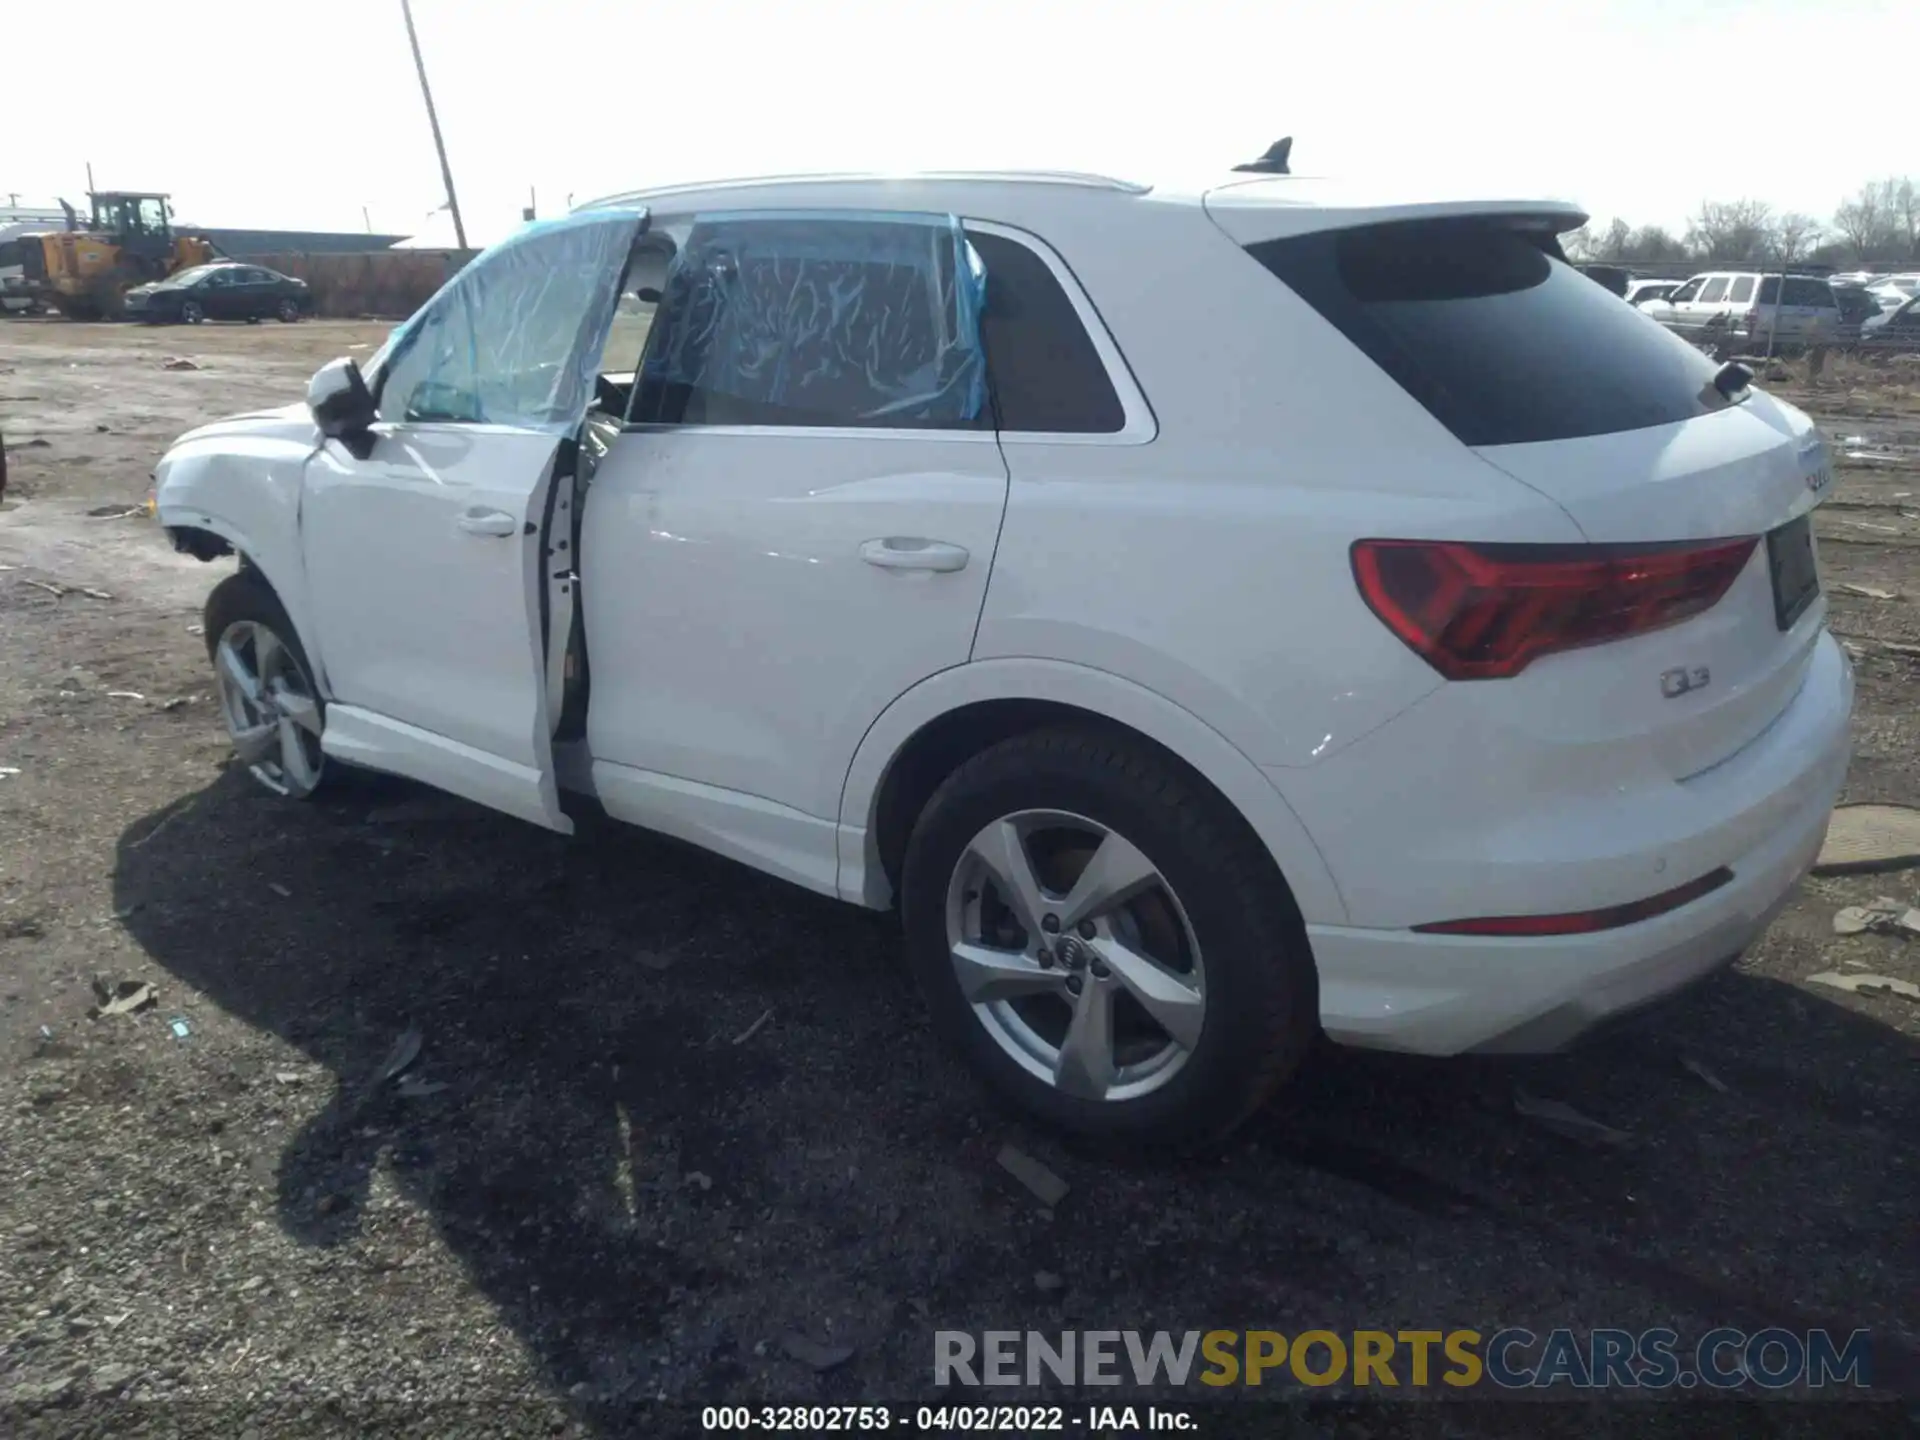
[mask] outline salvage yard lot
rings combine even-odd
[[[0,524],[0,1322],[0,1401],[31,1402],[44,1426],[92,1396],[288,1406],[262,1434],[325,1426],[324,1402],[461,1401],[446,1434],[644,1428],[648,1400],[845,1403],[928,1394],[936,1329],[1621,1327],[1870,1328],[1881,1391],[1920,1401],[1920,1002],[1806,984],[1818,971],[1920,978],[1920,958],[1897,937],[1833,935],[1833,912],[1884,895],[1920,903],[1920,872],[1813,880],[1739,969],[1634,1028],[1553,1060],[1439,1062],[1328,1051],[1219,1159],[1172,1167],[1079,1154],[997,1115],[959,1065],[933,1048],[891,924],[644,833],[599,825],[572,841],[392,782],[309,808],[272,803],[230,768],[198,628],[200,600],[224,569],[173,555],[139,506],[160,450],[199,420],[297,398],[318,363],[374,350],[387,327],[340,322],[185,330],[0,322],[0,420],[12,473]],[[1839,482],[1817,522],[1835,629],[1856,646],[1860,687],[1848,800],[1920,805],[1920,365],[1834,359],[1816,383],[1798,365],[1775,387],[1813,411],[1835,443]],[[1629,1138],[1563,1135],[1516,1111],[1516,1096],[1555,1099]],[[1050,1210],[995,1162],[1011,1143],[1071,1186]],[[153,1007],[89,1020],[95,982],[152,988]],[[401,1085],[369,1085],[409,1030],[422,1041]],[[1502,1424],[1474,1409],[1459,1433]]]

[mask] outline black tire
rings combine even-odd
[[[217,654],[221,639],[237,622],[248,622],[269,629],[295,662],[308,694],[312,695],[324,729],[326,705],[315,682],[313,669],[290,618],[272,588],[252,570],[242,569],[219,583],[211,592],[203,610],[204,638],[210,662],[218,664]],[[283,798],[310,800],[338,789],[344,767],[322,756],[318,780],[310,791],[284,794]]]
[[[277,309],[278,319],[283,323],[297,323],[301,317],[299,303],[291,298],[284,298],[279,303]]]
[[[1001,1098],[1033,1118],[1082,1138],[1188,1151],[1217,1143],[1257,1110],[1308,1056],[1319,1037],[1317,976],[1297,911],[1263,846],[1218,796],[1168,758],[1122,734],[1068,727],[1030,733],[996,745],[961,766],[935,793],[918,819],[905,856],[901,906],[910,961],[931,1007],[936,1026]],[[1153,863],[1177,897],[1204,957],[1206,1010],[1200,1033],[1182,1068],[1157,1090],[1120,1102],[1068,1096],[1015,1061],[987,1031],[961,989],[948,953],[947,892],[956,867],[973,837],[999,817],[1036,808],[1081,815],[1127,838]]]
[[[190,299],[183,302],[179,315],[181,322],[187,324],[201,324],[205,318],[204,306],[199,301]]]

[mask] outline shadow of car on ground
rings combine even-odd
[[[1914,1347],[1899,1335],[1920,1285],[1917,1047],[1896,1032],[1787,984],[1738,972],[1590,1048],[1550,1060],[1441,1062],[1327,1049],[1223,1156],[1173,1165],[1081,1154],[994,1112],[959,1064],[936,1049],[898,953],[896,926],[692,849],[600,820],[571,841],[408,786],[300,807],[270,801],[232,770],[207,790],[127,827],[116,854],[115,905],[153,960],[248,1026],[286,1040],[334,1075],[337,1091],[275,1159],[279,1223],[313,1248],[358,1244],[371,1177],[383,1169],[534,1358],[546,1383],[583,1409],[649,1400],[838,1402],[929,1393],[934,1329],[1533,1326],[1872,1328],[1877,1384],[1920,1395]],[[1586,1147],[1515,1116],[1515,1086],[1564,1099],[1634,1133],[1631,1145]],[[1051,1214],[993,1164],[1007,1139],[1044,1157],[1074,1188]],[[412,1096],[364,1086],[409,1027],[423,1036]],[[789,1331],[853,1350],[817,1375],[780,1352]],[[405,1274],[379,1276],[404,1303]]]

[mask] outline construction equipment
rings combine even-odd
[[[20,237],[24,280],[38,297],[72,319],[116,319],[122,316],[126,290],[219,257],[220,252],[206,237],[175,234],[167,195],[159,192],[90,192],[91,213],[84,227],[74,207],[61,200],[68,221],[64,230]]]

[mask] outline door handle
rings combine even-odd
[[[874,566],[887,569],[941,572],[955,572],[964,568],[970,557],[966,548],[954,544],[915,537],[889,537],[865,541],[860,548],[861,558]]]
[[[503,511],[488,509],[470,509],[461,515],[458,522],[460,529],[470,534],[493,537],[508,537],[518,533],[520,526],[515,517]]]

